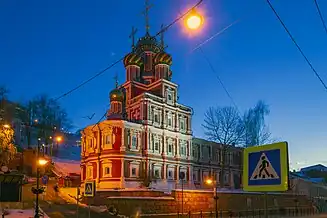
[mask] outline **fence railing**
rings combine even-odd
[[[172,218],[217,218],[215,217],[223,218],[228,217],[241,218],[239,217],[248,218],[265,218],[265,211],[262,209],[254,209],[256,210],[236,211],[220,211],[222,210],[217,211],[217,217],[216,215],[216,211],[204,212],[205,211],[195,212],[190,211],[184,214],[180,213],[160,214],[143,214],[139,217],[148,217],[165,218],[163,217]],[[299,208],[291,208],[269,209],[267,211],[268,217],[272,218],[295,217],[300,217],[311,216],[317,212],[312,208],[304,207],[306,208],[297,207]]]

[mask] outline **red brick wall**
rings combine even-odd
[[[186,191],[182,194],[181,191],[173,191],[170,196],[158,191],[111,191],[109,192],[98,192],[95,198],[91,202],[95,205],[102,205],[113,206],[119,210],[121,214],[128,215],[134,214],[138,211],[142,214],[164,214],[181,212],[182,195],[184,199],[184,213],[189,212],[194,213],[202,211],[203,212],[214,212],[215,204],[212,192],[192,192]],[[231,193],[218,193],[219,199],[218,205],[219,210],[236,212],[243,211],[250,211],[262,209],[264,208],[264,196],[259,194]],[[270,210],[278,211],[283,208],[305,208],[307,211],[312,210],[312,205],[305,196],[297,196],[286,194],[267,195],[267,203]],[[295,202],[295,197],[299,201]],[[130,199],[125,197],[130,196]]]

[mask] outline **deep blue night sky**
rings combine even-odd
[[[237,104],[242,111],[253,105],[261,98],[271,106],[271,114],[267,121],[274,137],[289,141],[292,165],[296,168],[306,165],[324,161],[326,152],[327,94],[286,33],[265,1],[257,0],[204,0],[201,10],[205,17],[205,29],[191,38],[183,30],[182,24],[178,24],[171,28],[165,36],[168,47],[167,51],[173,55],[173,80],[180,85],[179,93],[181,102],[194,108],[193,128],[195,136],[203,136],[202,123],[204,112],[208,106],[222,106],[231,105],[230,101],[200,52],[190,52],[196,45],[235,21],[241,20],[225,32],[202,47]],[[1,0],[0,5],[0,65],[1,83],[11,89],[10,98],[19,101],[24,101],[38,94],[45,93],[56,97],[93,75],[130,51],[131,42],[128,37],[133,25],[139,29],[137,36],[143,36],[145,32],[144,19],[141,14],[144,7],[144,0],[124,0],[116,1],[100,0],[86,1],[82,0],[58,1],[33,0],[29,1],[19,1]],[[294,0],[284,1],[270,0],[321,76],[327,81],[327,36],[320,21],[313,1],[302,1]],[[125,80],[124,65],[120,64],[72,94],[59,101],[67,110],[78,129],[90,123],[81,117],[97,113],[92,122],[98,121],[108,107],[108,93],[114,86],[113,74],[118,73],[120,82]],[[168,24],[181,12],[197,1],[193,0],[152,0],[154,6],[150,13],[151,33],[157,32],[162,23]],[[327,1],[320,0],[321,10],[327,20]]]

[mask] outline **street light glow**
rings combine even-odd
[[[202,22],[202,21],[201,17],[196,15],[194,15],[190,16],[187,20],[187,26],[188,28],[193,30],[197,29],[201,26]]]
[[[4,124],[3,127],[6,128],[10,128],[10,125],[6,124]]]
[[[56,140],[57,142],[61,142],[62,141],[62,137],[58,136],[57,135]]]
[[[213,181],[212,179],[208,179],[204,182],[206,182],[206,184],[210,185],[214,182]]]
[[[39,165],[43,166],[47,164],[49,162],[47,160],[43,159],[39,159],[38,161]]]
[[[186,16],[185,23],[186,27],[191,30],[195,30],[199,29],[202,25],[204,20],[202,16],[194,10],[193,9],[187,17]]]

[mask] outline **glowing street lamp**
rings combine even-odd
[[[39,159],[38,162],[39,165],[42,166],[46,165],[48,162],[47,160],[43,159]]]
[[[185,26],[189,29],[195,31],[193,30],[198,30],[203,24],[204,23],[204,19],[194,8],[185,19]]]
[[[207,183],[205,184],[212,185],[213,181],[212,179],[208,179],[204,182]]]
[[[4,124],[3,127],[9,129],[10,127],[10,125],[6,124]]]
[[[219,198],[217,194],[217,189],[216,185],[217,187],[216,181],[212,180],[214,179],[209,178],[206,180],[205,181],[206,184],[211,186],[212,184],[213,188],[215,204],[215,217],[218,218],[218,200]]]
[[[56,140],[58,143],[62,141],[62,137],[61,136],[57,136],[56,139]]]

